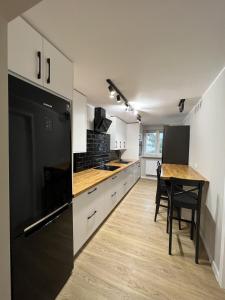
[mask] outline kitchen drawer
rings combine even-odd
[[[116,199],[116,204],[120,201],[124,194],[123,193],[123,188],[124,174],[122,171],[121,173],[117,173],[116,175],[111,178],[111,195],[115,193],[116,191],[116,195],[117,201]]]
[[[129,167],[129,186],[130,188],[134,185],[135,181],[135,165],[133,165]]]
[[[102,221],[102,214],[101,207],[98,200],[101,192],[98,186],[97,186],[84,193],[74,199],[73,206],[73,223],[74,245],[74,255],[88,239],[91,235],[96,229]]]
[[[74,254],[77,252],[93,233],[99,226],[111,211],[112,207],[113,206],[109,207],[110,190],[111,182],[111,178],[96,186],[83,193],[74,199],[73,208],[73,218],[74,250]]]
[[[123,176],[121,181],[122,189],[122,197],[124,197],[124,196],[128,191],[130,189],[129,178],[129,170],[128,168],[123,171]]]
[[[109,193],[106,193],[106,197],[104,204],[105,214],[108,215],[111,211],[118,203],[122,198],[123,196],[123,184],[122,178],[123,180],[123,176],[122,172],[116,174],[107,180],[107,184],[106,188],[108,192]]]
[[[124,195],[129,191],[130,187],[129,176],[127,176],[123,183],[123,191]]]
[[[116,174],[107,180],[106,185],[107,185],[106,187],[108,192],[106,195],[105,203],[104,204],[105,213],[107,216],[116,205],[120,199],[119,198],[119,184],[120,174]]]
[[[120,199],[119,198],[118,191],[115,190],[115,191],[110,194],[110,199],[109,199],[110,201],[111,210],[112,209],[116,206]]]

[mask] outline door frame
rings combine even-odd
[[[222,215],[222,223],[221,240],[221,244],[220,257],[219,274],[218,279],[220,287],[225,289],[225,176],[224,179],[224,189],[223,198]]]

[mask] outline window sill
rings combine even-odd
[[[140,157],[143,158],[147,158],[158,159],[162,159],[162,155],[157,154],[147,155],[144,154]]]

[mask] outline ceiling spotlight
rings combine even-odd
[[[141,117],[138,113],[137,118],[137,120],[140,124],[141,122]]]
[[[126,113],[127,112],[129,107],[128,103],[126,102],[124,102],[125,108]]]
[[[182,112],[183,112],[184,108],[184,103],[186,99],[180,99],[178,106],[179,107],[179,111]]]
[[[119,103],[121,102],[121,98],[119,94],[118,94],[116,98],[118,104]]]
[[[115,91],[110,84],[108,87],[110,94],[110,98],[114,98],[116,92]]]

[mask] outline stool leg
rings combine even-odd
[[[195,219],[194,221],[195,217],[195,211],[193,208],[192,213],[191,228],[191,232],[190,236],[191,240],[193,240],[194,232],[194,223]]]
[[[159,211],[160,203],[160,195],[157,195],[156,198],[156,206],[155,213],[154,222],[156,222],[157,216]]]
[[[173,254],[172,253],[172,230],[173,214],[173,205],[171,202],[169,217],[169,255]]]
[[[179,230],[183,229],[181,227],[181,219],[180,221],[181,217],[181,208],[178,208],[178,212],[179,224]]]
[[[195,253],[195,263],[198,264],[199,252],[199,237],[200,231],[199,233],[200,229],[200,208],[198,208],[197,211],[196,229],[196,238]]]
[[[166,232],[169,233],[169,219],[170,205],[170,200],[168,199],[167,215],[167,223]]]

